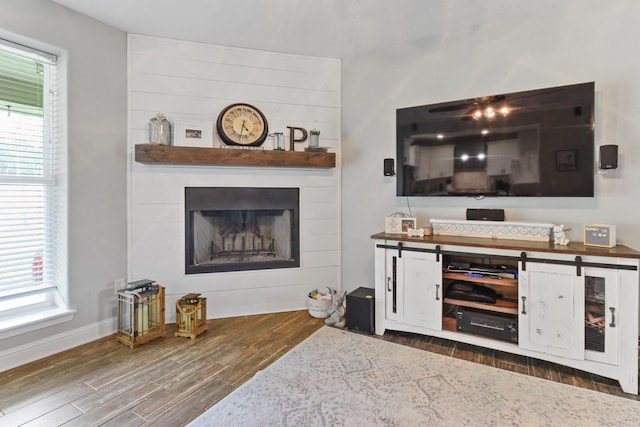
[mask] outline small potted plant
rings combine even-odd
[[[312,147],[318,147],[319,145],[319,140],[320,130],[316,129],[312,129],[309,131],[310,135],[310,141],[309,146]]]

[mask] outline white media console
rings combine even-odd
[[[372,236],[375,242],[375,334],[382,335],[387,330],[405,331],[452,340],[549,361],[617,380],[625,392],[638,395],[639,270],[640,266],[640,252],[620,245],[611,249],[588,247],[576,242],[562,247],[548,242],[436,235],[414,238],[406,235],[381,233]],[[452,283],[461,288],[479,286],[494,290],[498,295],[494,302],[482,302],[449,292]]]

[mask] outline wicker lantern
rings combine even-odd
[[[161,337],[165,336],[165,318],[164,287],[149,280],[142,280],[128,284],[127,288],[118,291],[118,331],[116,337],[118,341],[132,348]]]
[[[208,329],[206,315],[206,298],[198,296],[201,294],[191,293],[184,296],[176,302],[176,329],[175,336],[187,337],[194,339],[199,335]]]

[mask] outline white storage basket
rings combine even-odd
[[[330,299],[317,299],[308,297],[308,309],[311,316],[318,318],[325,318],[329,316],[328,312],[332,302]]]

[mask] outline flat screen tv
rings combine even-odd
[[[594,82],[585,83],[474,98],[428,105],[397,109],[396,114],[397,140],[397,196],[471,196],[594,197]]]

